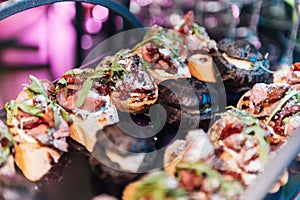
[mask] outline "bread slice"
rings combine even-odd
[[[41,179],[52,167],[52,162],[57,163],[61,155],[58,150],[45,146],[42,146],[37,143],[30,143],[26,142],[22,142],[15,145],[15,162],[17,165],[21,170],[26,178],[31,181],[37,181]]]
[[[167,147],[164,154],[164,168],[168,176],[175,176],[176,170],[176,166],[182,161],[186,146],[186,141],[184,140],[175,140],[172,144]]]
[[[207,82],[214,83],[216,82],[216,74],[213,63],[213,60],[211,56],[206,54],[194,54],[188,58],[188,65],[191,75],[198,79],[199,80]]]
[[[179,72],[175,74],[172,74],[165,71],[166,70],[151,68],[146,69],[153,78],[156,84],[158,84],[163,81],[169,79],[187,78],[191,78],[191,74],[188,67],[186,66],[184,67],[180,67],[178,70]]]
[[[120,100],[120,97],[121,93],[116,91],[112,92],[111,96],[111,100],[112,102],[116,107],[119,111],[129,113],[141,113],[149,109],[149,107],[155,103],[157,101],[158,97],[158,88],[156,85],[154,92],[155,93],[151,96],[155,97],[151,99],[146,98],[142,97],[144,96],[143,93],[130,93],[130,97],[128,99],[124,100]]]
[[[129,184],[128,184],[123,191],[122,198],[122,200],[132,200],[136,199],[134,197],[137,191],[137,182],[133,182]]]
[[[79,113],[73,114],[71,116],[72,120],[73,118],[73,123],[70,127],[70,137],[74,140],[82,145],[90,152],[92,152],[97,141],[97,132],[102,129],[106,126],[114,124],[118,122],[119,120],[117,111],[115,106],[111,104],[109,104],[111,105],[104,110],[103,110],[93,113],[89,113],[86,118],[82,118]]]

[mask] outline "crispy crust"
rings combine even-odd
[[[125,188],[122,195],[122,200],[134,200],[134,196],[137,191],[137,182],[133,182],[129,184],[125,187]]]
[[[92,152],[97,141],[97,132],[102,129],[106,126],[114,124],[118,122],[119,120],[118,118],[117,111],[114,105],[111,105],[111,107],[102,113],[101,116],[97,116],[95,113],[91,113],[90,116],[85,119],[83,119],[80,117],[76,115],[71,115],[72,119],[73,119],[73,123],[70,127],[70,137],[74,140],[82,145],[90,152]]]
[[[149,109],[149,107],[155,103],[157,101],[158,97],[158,88],[156,85],[155,90],[155,98],[150,100],[143,100],[139,102],[135,102],[135,98],[138,98],[139,94],[135,93],[131,93],[129,99],[122,101],[120,99],[120,92],[112,92],[111,96],[111,100],[118,110],[122,112],[133,113],[141,113]]]
[[[72,117],[73,119],[73,124],[74,125],[70,126],[70,137],[77,142],[81,144],[90,152],[92,152],[96,143],[97,139],[96,135],[101,125],[97,123],[96,119],[87,121],[81,119],[77,117]]]
[[[211,56],[202,54],[195,54],[188,58],[188,65],[191,75],[198,79],[199,80],[207,82],[215,83],[216,81],[216,75],[213,64],[213,60]]]
[[[185,151],[186,141],[184,140],[175,140],[171,145],[166,148],[164,155],[164,169],[169,176],[175,176],[176,171],[176,167],[181,160],[183,159],[183,155]]]
[[[15,161],[17,165],[21,170],[26,178],[31,181],[37,181],[39,180],[51,169],[53,161],[57,163],[61,155],[58,151],[52,148],[44,146],[40,146],[38,143],[34,144],[34,143],[23,142],[15,145]]]
[[[166,71],[159,69],[152,69],[151,68],[147,69],[147,70],[153,78],[156,84],[158,84],[163,81],[169,79],[188,78],[191,78],[191,74],[190,73],[186,74],[171,74],[166,72]]]
[[[239,109],[243,109],[242,110],[246,108],[248,108],[249,104],[250,91],[247,91],[247,92],[243,94],[241,98],[239,100],[237,104],[237,108]]]

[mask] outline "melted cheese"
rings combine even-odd
[[[246,70],[252,70],[253,68],[253,63],[249,61],[233,58],[230,57],[225,53],[222,54],[223,57],[228,63],[233,65],[237,67],[238,68]]]

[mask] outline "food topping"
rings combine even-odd
[[[54,86],[47,82],[47,84],[51,90],[47,90],[44,88],[45,82],[40,81],[34,77],[30,75],[31,85],[26,85],[24,90],[20,92],[16,100],[7,103],[5,107],[7,112],[7,124],[14,130],[14,138],[18,143],[22,138],[31,143],[40,143],[47,146],[52,146],[62,151],[67,151],[68,145],[66,139],[69,135],[69,128],[68,123],[71,123],[71,120],[64,110],[49,98],[53,95],[48,91],[53,91]]]
[[[204,27],[201,26],[196,23],[195,22],[194,14],[193,11],[189,11],[179,23],[173,28],[177,31],[186,35],[185,42],[187,46],[190,50],[203,50],[208,51],[217,49],[217,45],[215,41],[210,39]]]
[[[182,36],[178,33],[172,30],[166,30],[161,27],[155,26],[149,30],[142,41],[135,46],[132,50],[133,52],[142,47],[141,54],[143,59],[149,63],[151,68],[164,70],[171,74],[176,74],[181,71],[181,68],[186,68],[186,56],[187,58],[186,49],[184,45]]]
[[[183,200],[187,200],[186,193],[184,190],[180,189],[177,188],[178,184],[177,180],[173,177],[171,177],[167,176],[164,172],[156,172],[158,173],[151,174],[145,177],[136,183],[136,189],[133,200],[144,199],[151,200],[162,199]]]
[[[213,169],[209,166],[201,162],[192,162],[190,163],[179,163],[177,166],[177,175],[181,186],[188,191],[190,191],[192,196],[194,196],[194,191],[197,195],[197,191],[202,192],[206,199],[210,199],[214,198],[221,199],[239,199],[242,192],[243,192],[243,188],[238,181],[238,180],[233,178],[229,179],[216,170]]]

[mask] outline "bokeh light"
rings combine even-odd
[[[109,16],[109,9],[100,5],[97,5],[93,7],[92,12],[92,16],[96,19],[102,22],[108,21],[107,20]]]

